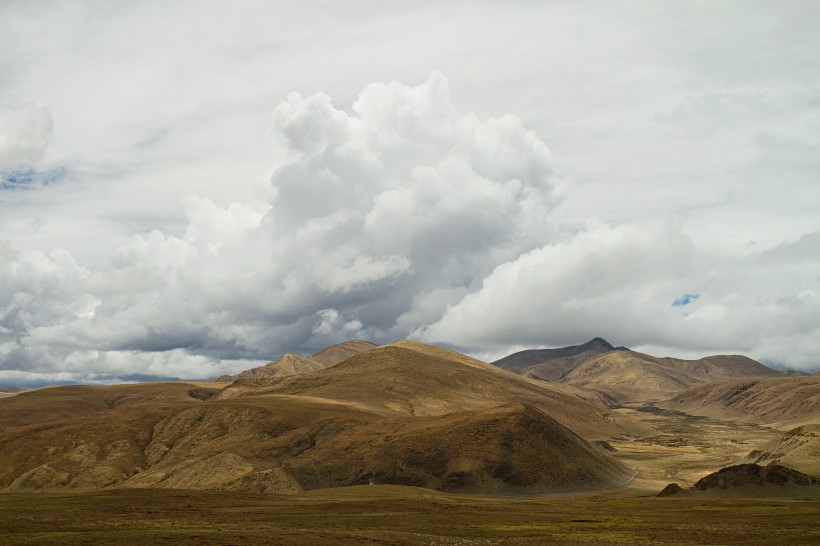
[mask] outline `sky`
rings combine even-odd
[[[489,361],[519,349],[577,344],[596,337],[656,355],[694,358],[717,353],[744,354],[773,366],[809,370],[820,369],[820,43],[818,2],[718,1],[297,2],[139,1],[0,1],[0,384],[93,383],[170,377],[203,379],[272,361],[285,352],[309,353],[351,337],[385,344],[403,337],[448,346]]]

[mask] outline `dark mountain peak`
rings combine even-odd
[[[616,348],[601,337],[596,337],[591,340],[583,345],[579,346],[579,348],[583,347],[594,348],[592,347],[599,348],[604,348],[607,350],[613,350]]]
[[[615,348],[602,338],[597,337],[583,344],[551,349],[534,349],[522,351],[508,356],[494,362],[492,364],[509,370],[520,371],[526,368],[552,361],[559,360],[570,366],[561,373],[568,371],[575,364],[575,360],[606,352]],[[555,379],[551,376],[546,378]]]

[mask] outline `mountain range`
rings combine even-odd
[[[774,423],[784,428],[784,437],[748,455],[754,462],[779,460],[791,453],[801,462],[815,452],[818,376],[788,377],[742,356],[717,356],[691,361],[646,355],[596,339],[582,345],[519,352],[491,364],[445,348],[404,340],[380,347],[362,340],[351,340],[309,355],[286,354],[269,364],[210,382],[150,383],[96,387],[76,386],[35,389],[0,399],[0,491],[125,488],[187,488],[286,493],[375,482],[426,487],[443,491],[494,493],[525,493],[610,487],[629,480],[634,471],[614,456],[608,440],[651,437],[657,433],[651,426],[615,409],[622,404],[652,403],[675,411],[706,412]],[[790,434],[796,425],[809,426]]]
[[[0,490],[11,491],[38,489],[96,489],[110,487],[155,487],[248,490],[280,493],[376,481],[454,491],[492,492],[604,487],[629,479],[630,468],[589,442],[612,432],[640,432],[643,425],[609,415],[606,409],[529,378],[518,376],[458,353],[405,340],[396,344],[364,350],[324,370],[248,384],[241,376],[231,384],[164,383],[99,387],[58,387],[35,390],[0,400],[0,438],[3,444]]]
[[[666,399],[699,385],[738,378],[769,376],[780,376],[780,373],[744,356],[736,355],[717,355],[694,360],[686,360],[666,357],[660,358],[633,351],[623,347],[614,347],[602,338],[596,338],[584,344],[556,349],[543,349],[522,351],[493,362],[497,366],[536,378],[553,381],[603,393],[620,403]]]

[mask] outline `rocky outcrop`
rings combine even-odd
[[[791,485],[807,486],[819,484],[817,478],[775,463],[763,466],[752,463],[747,463],[728,467],[706,476],[694,484],[693,489],[703,491],[713,489],[725,489],[737,487],[774,485],[780,486]]]

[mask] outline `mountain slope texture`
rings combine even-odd
[[[782,428],[791,428],[799,425],[820,423],[820,377],[815,375],[802,377],[772,377],[729,381],[704,385],[684,392],[671,399],[658,404],[659,406],[692,414],[720,418],[730,418],[749,422],[762,423]]]
[[[497,492],[529,492],[611,486],[629,479],[632,471],[589,441],[640,429],[638,423],[609,414],[606,408],[446,349],[406,341],[359,351],[332,367],[261,383],[249,382],[243,385],[167,383],[97,387],[59,387],[36,390],[0,400],[0,491],[15,491],[132,487],[217,489],[283,493],[372,482],[419,486],[448,491]]]
[[[227,375],[221,376],[215,381],[234,383],[235,387],[260,386],[273,383],[284,377],[317,371],[332,366],[357,353],[376,347],[373,343],[360,340],[350,340],[326,348],[310,356],[287,353],[269,364],[244,371],[236,375]]]
[[[750,452],[746,458],[748,462],[760,464],[779,463],[801,471],[811,475],[820,476],[820,423],[796,427],[785,432],[779,437]]]
[[[603,339],[597,337],[586,344],[562,348],[525,351],[511,355],[492,364],[537,378],[550,380],[604,394],[617,402],[636,402],[662,400],[676,395],[697,385],[737,378],[768,376],[778,376],[777,372],[749,358],[737,355],[717,355],[695,360],[660,358],[621,348],[615,348]]]

